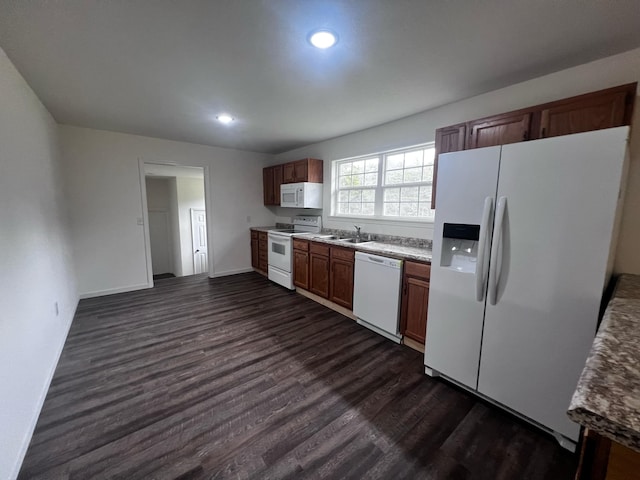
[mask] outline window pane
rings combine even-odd
[[[375,158],[373,159],[366,160],[365,165],[365,172],[378,172],[379,160],[378,158]]]
[[[430,181],[430,183],[433,179],[433,166],[426,166],[424,167],[423,168],[422,181]]]
[[[401,189],[401,200],[402,202],[413,201],[417,201],[419,197],[419,187],[405,187]]]
[[[348,187],[352,185],[352,177],[350,176],[343,176],[339,177],[339,187],[341,188]]]
[[[424,164],[427,165],[433,165],[435,157],[435,148],[431,147],[433,148],[428,148],[424,150]]]
[[[338,202],[342,203],[347,202],[348,202],[349,196],[349,191],[343,190],[344,191],[340,191],[338,195]]]
[[[397,170],[393,171],[390,171],[386,172],[385,180],[385,184],[388,185],[401,184],[403,180],[403,171],[401,170]]]
[[[418,206],[417,202],[413,203],[401,203],[400,206],[400,216],[405,216],[409,217],[412,216],[416,216],[418,211]]]
[[[361,212],[361,204],[357,203],[358,204],[351,204],[350,202],[349,207],[349,213],[352,214],[360,214]]]
[[[418,211],[418,216],[421,217],[428,217],[433,216],[434,211],[430,209],[430,205],[421,203],[419,206]]]
[[[351,176],[352,182],[352,186],[358,186],[356,187],[363,186],[364,186],[364,174],[360,174],[362,175],[353,175]]]
[[[423,151],[421,150],[415,150],[417,151],[405,152],[405,158],[404,167],[407,168],[420,166],[422,165]]]
[[[399,204],[397,203],[384,203],[383,215],[390,216],[398,216],[399,214]]]
[[[400,199],[400,188],[386,188],[384,191],[384,200],[385,202],[389,202],[393,201],[398,202]]]
[[[362,193],[362,202],[368,202],[375,203],[375,190],[363,190]]]
[[[386,161],[386,170],[402,169],[404,165],[404,154],[396,154],[387,156]]]
[[[423,168],[420,167],[416,168],[404,169],[404,183],[411,183],[420,182],[422,178],[422,169]]]
[[[353,190],[349,192],[349,202],[352,203],[360,203],[361,201],[362,192],[359,190]]]
[[[351,162],[348,162],[340,164],[339,171],[339,175],[348,175],[352,173],[352,164]]]
[[[341,214],[347,214],[348,212],[348,203],[339,203],[338,206],[338,213]]]
[[[431,200],[431,194],[432,190],[431,186],[426,186],[424,187],[420,187],[419,198],[420,202],[430,202]]]
[[[364,160],[360,160],[358,161],[354,161],[352,164],[352,173],[355,174],[364,173],[364,168],[365,162]]]
[[[377,184],[377,173],[369,173],[364,175],[364,185],[367,186],[376,186]]]
[[[362,205],[362,209],[361,214],[366,215],[374,215],[374,203],[363,203]]]

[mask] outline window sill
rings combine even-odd
[[[356,221],[365,221],[369,224],[388,225],[393,225],[409,227],[431,227],[435,223],[433,218],[430,219],[418,220],[410,218],[394,218],[374,216],[344,216],[328,215],[326,220],[338,222],[342,222],[350,224]]]

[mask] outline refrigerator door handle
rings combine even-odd
[[[487,268],[488,263],[486,262],[487,252],[490,222],[493,206],[493,197],[485,197],[484,206],[482,218],[480,226],[481,235],[478,246],[478,255],[476,267],[476,301],[483,301],[485,290],[485,283],[487,276]]]
[[[503,224],[507,201],[507,197],[501,196],[498,200],[496,206],[496,217],[493,242],[490,260],[489,280],[488,295],[490,304],[495,305],[497,301],[498,288],[502,264],[502,238]]]

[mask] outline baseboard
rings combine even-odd
[[[52,364],[46,382],[38,400],[38,404],[35,416],[33,417],[29,427],[28,434],[24,437],[15,466],[11,474],[10,479],[16,479],[20,471],[34,432],[47,395],[49,388],[62,353],[78,306],[78,302],[75,303],[63,340],[59,346],[55,360]]]
[[[425,345],[420,343],[405,336],[403,338],[403,344],[413,349],[422,353],[424,353],[425,349]]]
[[[296,292],[333,310],[347,317],[357,321],[357,317],[353,313],[353,312],[324,298],[314,294],[304,289],[296,288]]]
[[[154,287],[152,282],[148,283],[135,285],[104,290],[82,293],[79,296],[80,299],[92,298],[97,297],[109,295],[134,291],[145,289]]]
[[[253,271],[253,268],[245,268],[241,269],[231,270],[220,272],[215,272],[213,275],[209,275],[210,278],[214,278],[227,276],[251,272]]]

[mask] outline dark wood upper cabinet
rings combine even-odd
[[[293,183],[304,182],[323,183],[323,160],[307,158],[302,160],[287,163],[283,165],[283,183]]]
[[[540,138],[564,135],[615,127],[630,124],[633,105],[636,89],[634,84],[607,90],[599,93],[584,95],[549,105],[542,109],[539,133]]]
[[[530,129],[533,112],[526,112],[513,115],[510,114],[497,116],[487,119],[478,120],[469,122],[468,128],[467,149],[478,148],[519,142],[528,140],[530,135]]]
[[[435,155],[431,207],[436,209],[436,196],[438,164],[438,155],[442,153],[506,144],[608,128],[631,124],[634,104],[636,95],[637,82],[523,109],[437,129],[435,137]]]
[[[283,182],[283,165],[275,165],[277,166],[267,167],[263,169],[263,197],[264,205],[280,205],[280,186]]]
[[[355,250],[337,247],[332,247],[330,258],[330,294],[329,299],[335,303],[352,311],[353,305],[354,273]]]

